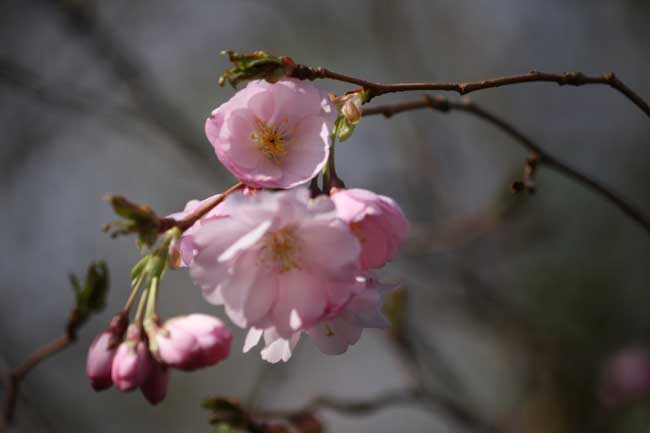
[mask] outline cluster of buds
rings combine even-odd
[[[124,393],[139,389],[151,404],[157,404],[165,398],[169,381],[170,367],[183,370],[194,370],[215,364],[228,357],[232,336],[230,332],[220,320],[212,316],[197,314],[172,318],[161,325],[155,309],[159,281],[166,267],[166,260],[169,247],[179,233],[168,233],[161,247],[141,260],[132,272],[133,284],[132,292],[125,308],[113,317],[108,328],[96,336],[89,349],[86,370],[92,386],[97,391],[108,389],[113,386]],[[149,283],[142,291],[139,305],[133,322],[129,324],[129,310],[145,282]]]

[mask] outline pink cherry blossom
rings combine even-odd
[[[151,368],[148,377],[140,387],[143,395],[152,405],[156,405],[165,399],[168,385],[170,372],[168,367],[158,362],[154,361],[151,364]]]
[[[347,351],[348,347],[355,344],[359,339],[364,328],[373,328],[382,329],[387,327],[388,323],[381,311],[383,304],[382,293],[395,287],[381,284],[371,275],[359,275],[350,290],[351,295],[347,302],[328,311],[320,321],[304,331],[298,331],[287,337],[283,337],[273,328],[261,329],[253,327],[248,331],[243,350],[247,352],[257,345],[263,336],[264,346],[261,352],[261,357],[269,363],[285,362],[289,360],[300,338],[302,332],[306,332],[322,353],[329,354],[341,354]]]
[[[362,250],[360,257],[360,264],[362,269],[379,268],[394,258],[400,244],[408,234],[409,227],[408,222],[400,208],[391,198],[362,189],[342,189],[333,191],[332,200],[335,202],[339,217],[348,223],[361,242]]]
[[[290,338],[296,331],[310,327],[322,317],[330,303],[342,303],[349,297],[349,288],[342,283],[352,281],[358,270],[359,242],[346,224],[337,217],[334,203],[326,195],[311,200],[307,191],[302,189],[278,192],[260,192],[248,199],[233,197],[231,218],[206,222],[194,233],[193,246],[197,251],[190,268],[190,274],[195,284],[201,288],[206,299],[213,304],[225,306],[225,311],[234,323],[241,327],[274,328],[282,338]]]
[[[323,168],[329,153],[330,137],[337,114],[336,109],[326,93],[309,83],[293,79],[285,79],[271,85],[263,80],[250,82],[248,86],[212,112],[205,125],[206,134],[220,160],[236,177],[249,186],[268,188],[290,188],[311,179]]]
[[[158,357],[164,364],[184,370],[193,370],[213,365],[229,356],[232,335],[225,325],[215,317],[202,314],[192,314],[187,316],[178,317],[168,320],[160,330],[156,331],[155,336]]]
[[[135,325],[131,324],[129,329],[126,341],[120,344],[115,355],[112,366],[112,380],[115,386],[121,391],[130,391],[139,387],[145,382],[149,375],[153,361],[146,342],[139,338],[140,332]]]
[[[395,287],[386,285],[377,282],[371,275],[357,276],[357,289],[348,302],[341,308],[333,311],[329,314],[319,323],[306,331],[309,336],[320,351],[326,354],[341,354],[347,351],[348,347],[355,344],[360,338],[364,328],[385,329],[388,323],[382,312],[383,302],[382,293]]]

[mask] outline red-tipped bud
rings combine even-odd
[[[144,396],[152,405],[156,405],[165,399],[169,380],[169,368],[163,364],[153,361],[151,365],[151,369],[148,377],[141,387],[141,391]]]
[[[232,335],[226,326],[219,320],[211,316],[200,314],[191,315],[174,318],[166,322],[162,328],[156,332],[155,337],[159,359],[167,365],[184,370],[193,370],[213,365],[229,356]]]
[[[136,325],[130,325],[128,333],[127,340],[119,345],[113,361],[111,373],[112,380],[115,386],[121,391],[130,391],[139,387],[145,382],[149,375],[153,361],[148,349],[146,342],[140,338],[140,332]]]

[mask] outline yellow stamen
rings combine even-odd
[[[281,273],[287,272],[293,269],[300,269],[300,265],[297,261],[298,251],[298,247],[293,228],[288,227],[275,231],[267,235],[266,245],[269,249],[273,263],[277,266],[277,270]]]
[[[271,125],[260,119],[256,119],[257,129],[251,135],[252,140],[256,143],[257,149],[265,155],[270,160],[277,162],[286,155],[287,151],[286,147],[293,139],[290,134],[295,131],[293,128],[287,131],[288,119],[283,117],[278,125]]]

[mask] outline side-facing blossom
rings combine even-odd
[[[212,365],[228,357],[232,339],[232,335],[226,326],[221,321],[214,317],[202,314],[192,314],[187,316],[183,316],[170,319],[162,327],[154,332],[158,358],[165,364],[183,370],[194,370]]]
[[[251,82],[228,101],[214,110],[206,122],[205,131],[219,159],[236,177],[249,186],[268,188],[290,188],[311,179],[323,168],[329,153],[330,137],[337,115],[336,108],[325,93],[310,83],[293,79],[285,79],[273,84],[263,80]]]
[[[348,223],[361,242],[362,250],[360,257],[360,264],[363,269],[380,268],[394,258],[400,244],[408,234],[409,226],[407,219],[397,203],[390,198],[364,189],[342,189],[334,191],[331,198],[335,203],[339,217]]]
[[[296,331],[308,328],[321,319],[331,302],[348,298],[350,289],[341,283],[353,280],[358,270],[359,243],[346,223],[338,218],[334,203],[326,195],[311,200],[307,191],[303,189],[278,192],[260,192],[249,198],[232,198],[230,218],[206,222],[194,233],[193,246],[197,251],[190,268],[190,274],[195,284],[201,288],[206,299],[213,304],[225,306],[225,311],[233,322],[241,327],[274,328],[282,338],[290,338]]]
[[[263,339],[264,346],[261,352],[262,358],[271,363],[284,362],[288,361],[303,332],[307,334],[323,354],[341,354],[358,341],[364,328],[384,329],[388,323],[382,312],[384,292],[395,287],[379,283],[372,275],[359,275],[351,288],[352,293],[346,304],[334,307],[323,316],[320,321],[304,331],[298,331],[287,337],[283,337],[273,328],[261,329],[252,327],[249,331],[246,338],[243,351],[248,352]]]

